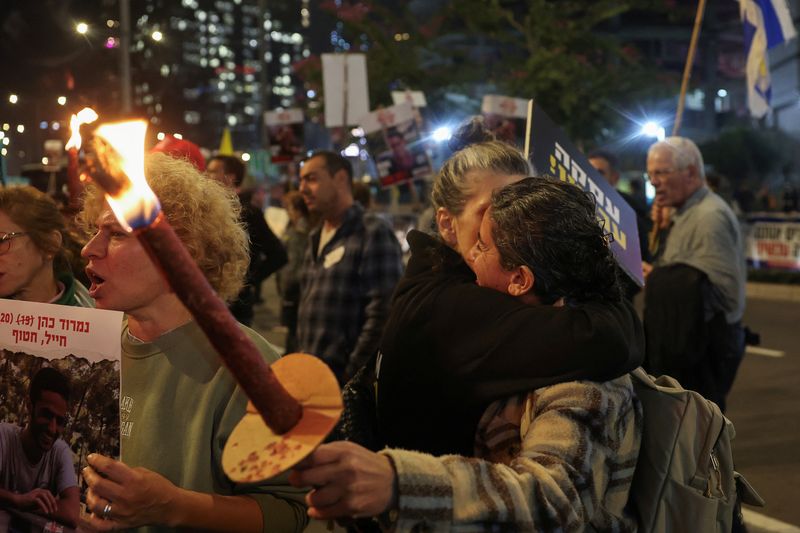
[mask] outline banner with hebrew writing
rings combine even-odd
[[[29,429],[29,434],[39,434],[39,448],[56,449],[63,458],[64,442],[69,447],[78,481],[88,453],[99,453],[112,457],[119,457],[120,429],[119,407],[122,312],[0,299],[0,348],[2,352],[0,363],[0,428],[7,437]],[[31,398],[31,384],[35,381],[45,392]],[[39,376],[42,369],[51,368]],[[4,483],[4,477],[0,475],[0,484]]]
[[[800,217],[795,213],[752,213],[748,215],[748,223],[746,227],[746,253],[748,265],[758,269],[771,269],[795,271],[800,271]]]
[[[596,200],[597,213],[605,230],[613,238],[611,248],[615,258],[622,269],[640,286],[644,286],[636,213],[613,187],[593,167],[583,153],[578,150],[563,131],[548,117],[542,108],[532,103],[529,107],[526,148],[528,158],[536,174],[548,174],[576,185],[593,194]]]

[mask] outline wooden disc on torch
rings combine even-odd
[[[326,438],[341,416],[343,405],[340,389],[334,374],[324,362],[312,355],[296,353],[281,358],[270,366],[278,380],[290,395],[302,405],[302,416],[296,425],[286,433],[279,435],[266,426],[262,418],[249,401],[245,415],[232,432],[225,446],[222,457],[223,470],[232,481],[240,483],[260,481],[277,475],[289,469],[307,456]]]

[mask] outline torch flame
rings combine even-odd
[[[76,150],[80,150],[82,142],[80,134],[80,125],[94,122],[98,117],[97,113],[92,108],[86,107],[77,113],[71,116],[70,123],[71,135],[66,145],[66,149],[76,148]]]
[[[147,122],[143,120],[136,120],[119,123],[104,124],[97,128],[95,135],[107,143],[113,153],[107,156],[108,164],[119,168],[106,168],[108,172],[116,176],[123,174],[127,177],[128,182],[116,196],[106,194],[106,200],[120,223],[127,231],[148,226],[152,223],[160,212],[160,205],[156,196],[147,184],[144,165],[145,157],[145,137]]]

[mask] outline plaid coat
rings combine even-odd
[[[387,449],[382,452],[393,461],[398,475],[398,514],[392,529],[400,531],[605,531],[636,531],[635,518],[625,508],[641,441],[643,419],[641,406],[635,396],[629,375],[603,383],[577,381],[550,386],[493,403],[483,414],[476,437],[476,459],[453,455],[436,457],[411,451]]]
[[[402,254],[398,241],[388,224],[377,216],[365,213],[360,204],[355,203],[347,210],[342,224],[318,255],[321,228],[316,228],[309,236],[310,242],[304,257],[298,318],[298,350],[321,357],[336,370],[351,376],[376,352],[388,311],[389,301],[393,290],[403,271]]]

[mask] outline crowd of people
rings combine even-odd
[[[0,507],[28,510],[86,530],[134,529],[144,532],[182,528],[227,531],[302,531],[310,518],[347,520],[352,527],[400,530],[636,531],[637,517],[629,492],[643,436],[643,413],[629,373],[641,365],[653,373],[668,373],[723,407],[744,351],[743,326],[745,269],[739,225],[730,209],[706,184],[702,155],[692,140],[673,136],[650,147],[646,171],[657,193],[651,213],[638,206],[646,281],[644,325],[629,298],[639,288],[624,280],[610,250],[608,232],[597,222],[594,197],[574,186],[544,175],[532,177],[528,161],[517,148],[497,139],[476,119],[456,133],[453,153],[434,178],[431,198],[434,227],[409,232],[410,256],[405,264],[398,239],[386,221],[354,198],[351,162],[335,151],[315,151],[301,162],[298,189],[283,196],[290,224],[279,239],[266,224],[257,194],[242,188],[246,170],[240,158],[218,155],[206,162],[197,152],[162,148],[147,156],[147,178],[173,227],[208,280],[269,364],[282,355],[250,327],[263,280],[277,271],[282,320],[287,326],[286,352],[307,352],[324,360],[346,391],[358,386],[371,411],[334,434],[344,439],[323,444],[288,474],[257,483],[235,484],[221,470],[221,455],[227,439],[246,411],[247,397],[135,237],[119,224],[99,188],[88,185],[77,220],[65,220],[52,200],[29,186],[0,190],[0,298],[123,310],[121,392],[133,430],[122,436],[119,459],[93,454],[80,474],[87,489],[84,504],[78,503],[78,479],[48,459],[69,454],[60,438],[70,386],[65,377],[31,376],[30,420],[23,429],[0,423]],[[614,186],[617,162],[608,152],[592,152],[590,162]],[[12,468],[19,461],[28,467],[24,476]],[[360,444],[354,434],[371,435]]]

